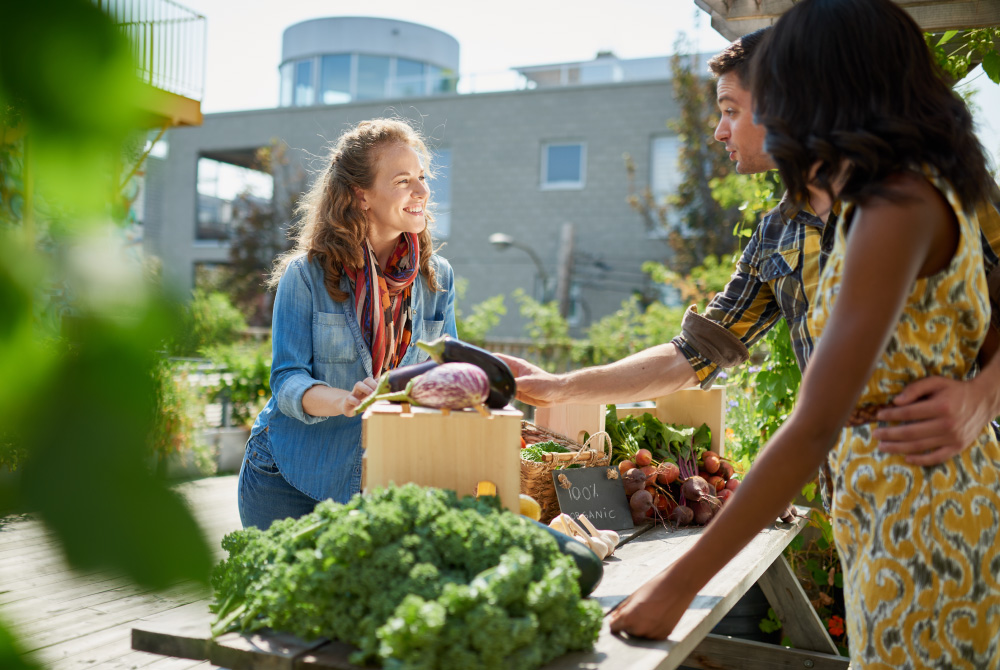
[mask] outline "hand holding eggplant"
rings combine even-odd
[[[432,359],[438,363],[447,363],[460,362],[475,365],[486,373],[490,387],[489,396],[486,402],[487,406],[494,409],[502,409],[514,398],[516,391],[515,378],[507,364],[500,357],[480,348],[449,336],[445,335],[431,342],[419,341],[415,345],[428,353]]]
[[[364,400],[375,392],[376,388],[375,380],[370,377],[358,382],[343,400],[342,411],[343,416],[353,417],[359,406]]]

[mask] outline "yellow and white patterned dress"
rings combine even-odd
[[[829,456],[834,534],[844,571],[847,628],[853,670],[916,668],[1000,669],[1000,445],[990,428],[985,426],[974,444],[940,466],[923,467],[907,464],[902,456],[882,453],[871,436],[872,423],[845,428]],[[893,334],[860,398],[858,406],[886,404],[909,383],[931,375],[962,379],[970,373],[991,318],[977,219],[967,215],[950,185],[927,170],[928,179],[947,197],[961,227],[961,238],[950,266],[933,276],[917,279]],[[835,245],[819,283],[809,329],[819,337],[835,303],[844,260],[846,214],[838,227]]]

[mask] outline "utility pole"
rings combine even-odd
[[[570,296],[571,274],[573,260],[574,230],[574,224],[570,222],[565,222],[561,229],[559,250],[557,260],[557,271],[556,298],[560,315],[565,318],[568,314],[570,305]]]

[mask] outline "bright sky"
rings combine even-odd
[[[490,75],[503,73],[511,67],[593,59],[598,51],[610,50],[623,59],[672,54],[677,31],[684,31],[694,42],[697,51],[717,51],[729,43],[710,27],[709,15],[696,8],[692,0],[515,0],[491,3],[450,0],[351,2],[323,0],[180,0],[181,4],[207,18],[206,78],[202,112],[214,112],[277,107],[282,33],[287,27],[304,20],[333,16],[368,16],[398,19],[423,24],[450,34],[460,43],[460,74]]]
[[[202,110],[206,113],[277,107],[282,33],[288,26],[304,20],[332,16],[375,16],[415,22],[444,31],[457,39],[460,46],[460,75],[475,75],[479,79],[501,76],[513,67],[594,59],[598,51],[610,50],[623,59],[672,54],[679,31],[687,34],[692,52],[716,52],[729,42],[711,28],[709,16],[697,8],[692,0],[509,0],[499,3],[482,3],[465,0],[385,0],[365,3],[333,0],[180,0],[181,4],[207,18],[206,74]],[[970,85],[982,91],[977,98],[981,140],[1000,166],[1000,121],[993,120],[1000,105],[1000,88],[977,71]]]

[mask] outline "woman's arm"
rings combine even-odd
[[[953,224],[942,200],[928,184],[918,189],[921,199],[901,204],[875,201],[857,211],[850,236],[838,299],[804,378],[798,404],[791,417],[762,452],[735,495],[708,526],[694,548],[636,592],[609,617],[612,631],[661,639],[667,637],[696,594],[719,571],[765,526],[773,521],[819,467],[838,436],[897,323],[906,300],[935,243],[942,244]]]
[[[324,381],[314,378],[312,371],[313,350],[312,327],[313,308],[312,287],[301,262],[292,261],[277,286],[272,319],[272,351],[271,388],[282,413],[308,424],[320,421],[329,416],[344,415],[351,416],[362,398],[374,389],[374,381],[369,378],[358,383],[351,390],[335,389]]]

